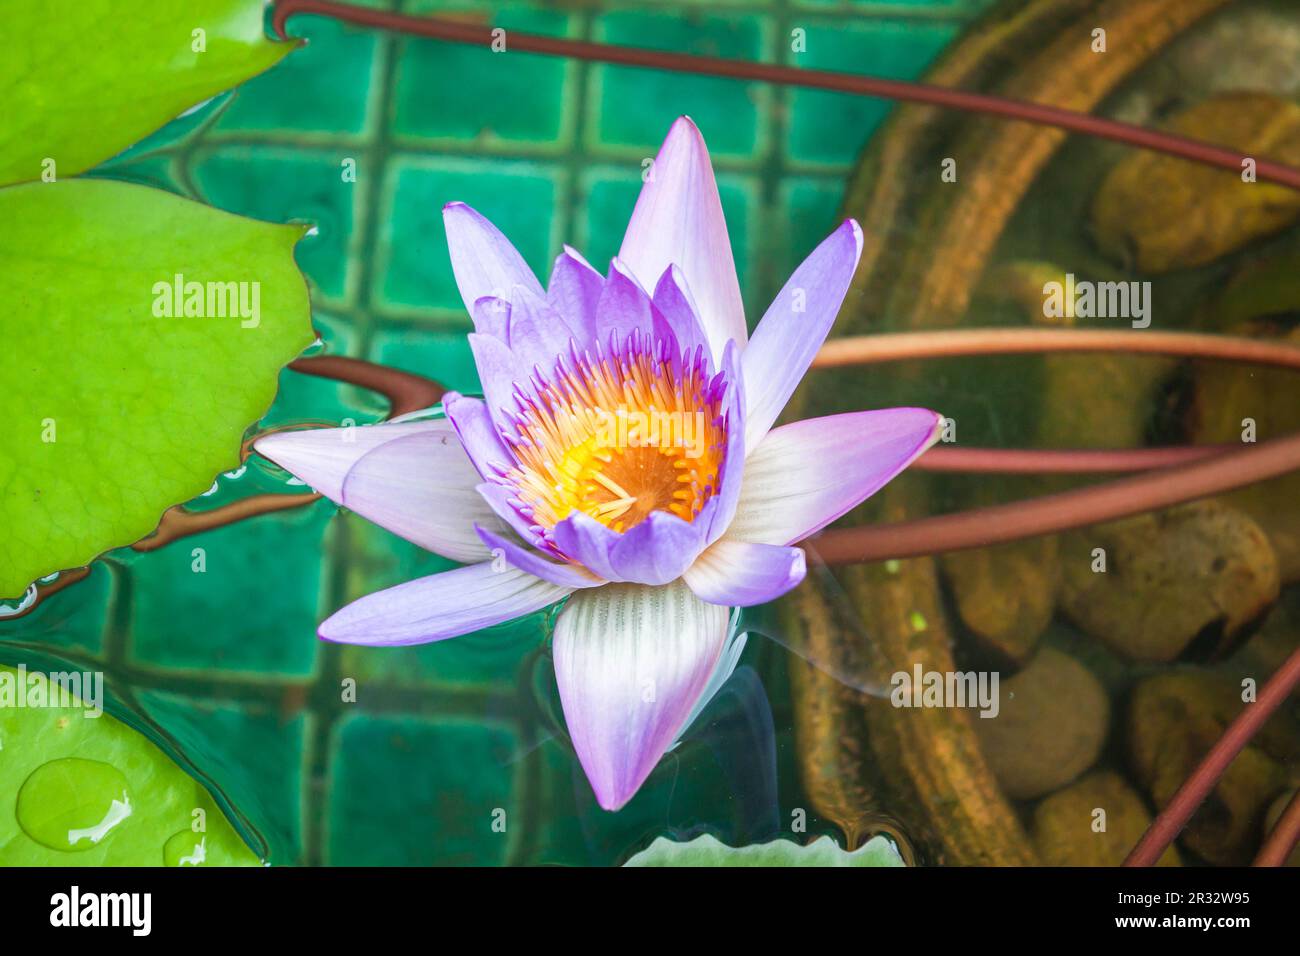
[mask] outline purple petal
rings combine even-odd
[[[476,333],[493,337],[503,342],[507,341],[511,305],[507,299],[494,296],[484,296],[475,301],[471,313]]]
[[[510,566],[494,571],[492,562],[484,562],[407,582],[366,596],[342,608],[319,626],[319,637],[328,641],[375,646],[393,646],[425,643],[454,637],[531,613],[552,604],[572,591]]]
[[[472,315],[476,301],[487,296],[509,299],[510,289],[518,285],[526,287],[540,297],[544,292],[531,270],[515,248],[497,228],[478,212],[463,203],[455,202],[444,207],[443,214],[453,272],[466,307]]]
[[[514,410],[517,406],[513,396],[516,383],[527,380],[530,369],[516,362],[517,358],[505,341],[487,335],[470,334],[468,338],[487,406],[494,422],[504,433],[514,435],[514,426],[504,414],[502,410]]]
[[[696,595],[706,602],[732,607],[748,607],[774,600],[793,588],[803,580],[806,571],[804,551],[796,548],[737,541],[724,537],[704,551],[684,575],[684,580]]]
[[[521,547],[508,539],[485,528],[479,526],[476,531],[491,553],[499,552],[509,564],[551,583],[575,589],[596,586],[605,583],[576,565],[555,562],[546,558],[534,551]]]
[[[634,331],[652,333],[654,325],[651,297],[620,260],[614,259],[611,263],[609,275],[600,296],[597,308],[599,316],[599,340],[603,343],[607,341],[612,330],[618,330],[620,342],[626,339]]]
[[[556,525],[552,532],[556,545],[563,554],[605,580],[653,585],[666,583],[679,577],[705,546],[701,522],[689,523],[667,512],[655,512],[626,532],[617,532],[583,512],[574,512]]]
[[[941,418],[933,411],[917,408],[893,408],[835,415],[796,422],[772,430],[747,457],[743,484],[735,517],[725,534],[728,539],[779,545],[793,544],[807,537],[870,497],[936,441]]]
[[[628,226],[619,255],[647,288],[653,286],[670,265],[677,264],[684,274],[700,310],[699,314],[707,331],[714,360],[719,360],[728,339],[744,345],[747,333],[743,307],[725,221],[707,149],[698,129],[688,117],[679,118],[673,125],[651,168],[651,177],[643,187]]]
[[[597,339],[599,328],[597,307],[605,279],[575,251],[566,246],[564,252],[556,259],[547,290],[548,301],[559,311],[575,334],[581,348],[586,348]]]
[[[728,342],[722,357],[723,373],[728,389],[724,405],[724,414],[727,420],[726,450],[719,478],[719,486],[707,524],[706,543],[711,544],[722,536],[733,519],[741,492],[746,464],[745,429],[745,415],[746,397],[744,376],[738,343]],[[696,520],[701,522],[704,518],[703,512]]]
[[[715,368],[706,332],[699,318],[699,312],[686,284],[684,275],[675,264],[664,272],[654,290],[653,302],[679,346],[680,351],[693,355],[697,348],[702,346],[705,355],[709,357],[708,368],[711,373]]]
[[[651,513],[641,522],[621,534],[609,550],[610,560],[616,575],[612,580],[649,585],[663,585],[678,578],[692,563],[704,548],[703,530],[698,523],[690,523],[669,512],[657,511]]]
[[[611,553],[619,538],[620,534],[583,512],[576,511],[557,523],[552,530],[552,536],[559,550],[568,558],[579,563],[595,574],[607,580],[617,580],[619,576],[612,561]]]
[[[445,420],[439,419],[405,423],[384,423],[375,425],[309,429],[273,433],[255,440],[253,448],[259,453],[282,467],[316,491],[341,504],[344,478],[359,459],[374,449],[395,439],[426,432],[445,433],[451,425]]]
[[[708,684],[728,634],[728,609],[701,601],[680,581],[667,586],[612,585],[575,593],[557,618],[553,647],[556,676],[568,730],[579,759],[602,808],[619,810],[636,792],[678,734]]]
[[[443,405],[448,419],[452,424],[469,459],[477,471],[485,478],[494,478],[497,472],[493,465],[507,465],[513,463],[514,458],[500,437],[487,405],[483,400],[466,397],[455,392],[447,392],[443,398]]]
[[[854,220],[847,220],[815,249],[796,270],[764,315],[743,355],[745,376],[750,385],[747,413],[747,447],[753,450],[771,427],[803,377],[830,330],[848,289],[862,249],[862,231]]]
[[[445,428],[421,431],[380,445],[359,459],[343,481],[341,503],[372,522],[428,550],[464,563],[482,561],[490,555],[474,530],[476,523],[495,529],[504,527],[475,488],[480,479],[448,421]]]
[[[531,371],[536,365],[548,376],[553,372],[558,356],[569,354],[570,344],[575,336],[560,314],[547,300],[517,286],[513,292],[511,312],[508,323],[508,343],[517,369]]]
[[[538,527],[527,520],[512,501],[514,491],[500,484],[486,482],[477,486],[477,490],[495,514],[512,527],[520,537],[534,547],[542,547],[543,543]]]

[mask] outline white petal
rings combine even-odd
[[[772,429],[747,457],[736,515],[724,534],[729,539],[777,545],[791,545],[816,532],[863,501],[905,469],[937,439],[941,418],[933,411],[917,408],[888,408],[808,419]]]
[[[665,271],[674,264],[682,271],[699,308],[699,317],[707,332],[715,362],[719,361],[727,341],[733,339],[743,346],[748,335],[734,261],[716,183],[705,143],[697,127],[688,117],[681,117],[674,123],[652,166],[652,175],[643,186],[618,255],[630,266],[644,288],[654,289]]]
[[[621,807],[633,796],[691,716],[716,667],[729,630],[727,608],[702,602],[680,581],[665,586],[611,585],[573,593],[557,620],[554,641],[554,665],[567,725],[577,754],[601,806],[611,811]]]

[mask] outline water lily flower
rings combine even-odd
[[[805,554],[796,545],[873,494],[935,442],[940,418],[919,407],[852,412],[772,427],[832,327],[862,250],[859,224],[846,220],[798,267],[749,337],[721,203],[704,141],[689,118],[672,126],[642,189],[618,255],[604,276],[568,246],[557,259],[545,290],[505,236],[470,206],[455,202],[443,209],[452,267],[475,330],[469,337],[485,399],[447,393],[444,419],[274,433],[255,442],[256,449],[331,499],[413,543],[467,565],[365,596],[329,617],[318,630],[324,640],[375,646],[407,645],[452,638],[566,601],[554,622],[554,671],[572,744],[601,806],[614,811],[626,803],[699,711],[721,667],[735,667],[729,609],[771,601],[805,577]]]

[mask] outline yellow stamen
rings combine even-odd
[[[619,532],[631,528],[659,509],[691,522],[716,490],[726,446],[719,392],[702,366],[691,364],[677,374],[670,361],[653,357],[645,341],[599,363],[584,361],[575,368],[561,367],[517,418],[521,444],[516,449],[518,464],[508,475],[536,523],[548,529],[579,510]]]

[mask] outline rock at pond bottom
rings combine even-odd
[[[1055,606],[1059,580],[1056,536],[1047,536],[993,547],[947,553],[940,561],[962,622],[980,643],[1015,665],[1022,665],[1032,656],[1040,638],[1050,622]]]
[[[1119,866],[1149,827],[1152,818],[1141,798],[1118,774],[1107,770],[1087,775],[1070,786],[1047,797],[1035,808],[1033,819],[1033,838],[1042,864],[1052,866]],[[1161,866],[1177,866],[1181,863],[1177,851],[1171,845],[1157,862]]]
[[[1137,151],[1111,169],[1094,198],[1091,220],[1098,243],[1111,259],[1148,273],[1204,265],[1286,225],[1300,215],[1300,196],[1287,188],[1248,179],[1246,163],[1241,171],[1222,170],[1157,153]],[[1235,91],[1217,94],[1179,113],[1168,126],[1170,131],[1203,141],[1228,145],[1245,157],[1267,156],[1287,163],[1300,160],[1300,105],[1261,92]]]
[[[1088,669],[1061,652],[1047,647],[1039,652],[1024,670],[1000,684],[1000,710],[995,718],[972,718],[986,758],[1005,794],[1016,799],[1033,799],[1063,787],[1094,764],[1105,741],[1109,720],[1109,701],[1099,681]]]
[[[1241,686],[1233,677],[1192,671],[1159,674],[1141,681],[1133,691],[1128,713],[1128,745],[1135,775],[1158,808],[1164,807],[1245,705]],[[1217,866],[1248,864],[1258,844],[1268,805],[1288,783],[1284,764],[1300,755],[1300,734],[1294,720],[1282,712],[1276,713],[1234,760],[1178,838],[1181,845]]]
[[[1268,538],[1258,524],[1242,512],[1215,501],[1203,501],[1086,529],[1068,536],[1063,543],[1062,609],[1077,626],[1133,661],[1166,662],[1178,657],[1200,636],[1205,645],[1197,649],[1207,657],[1223,653],[1244,626],[1258,618],[1277,599],[1280,588],[1277,563]],[[1106,570],[1099,571],[1099,548]]]

